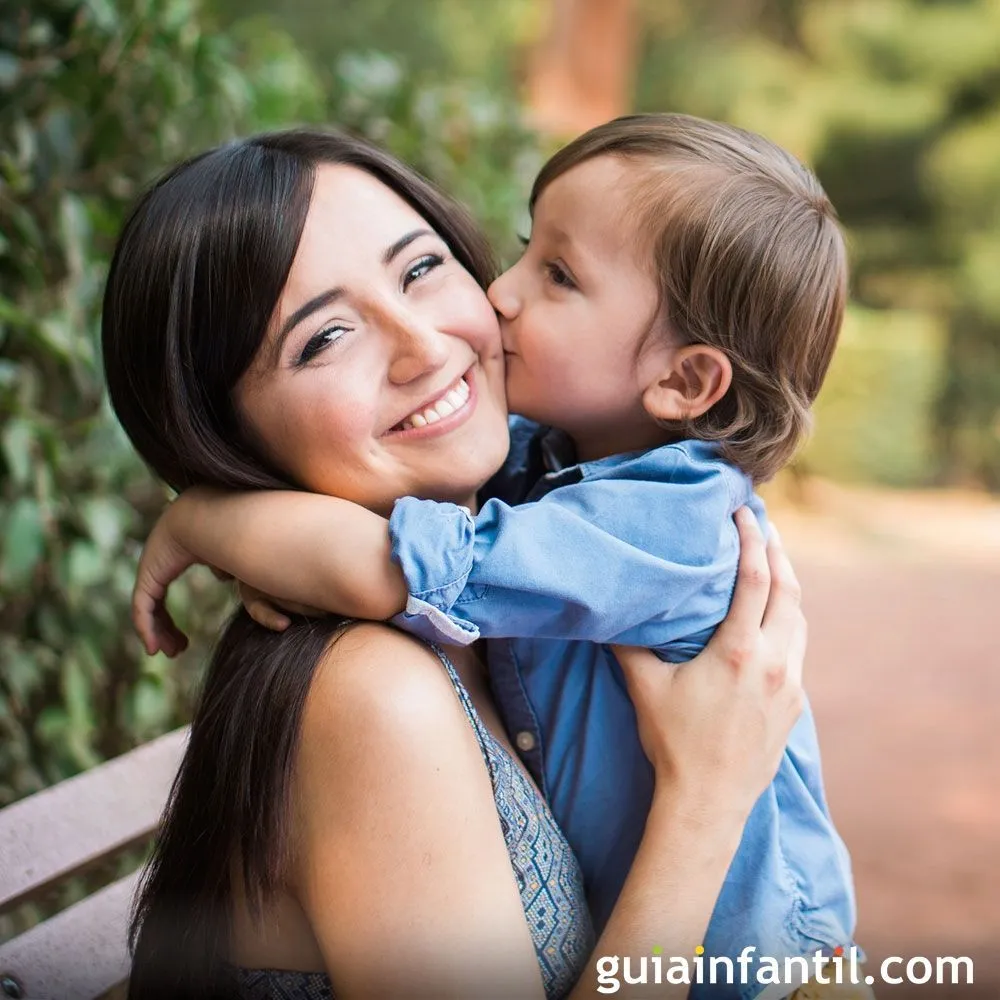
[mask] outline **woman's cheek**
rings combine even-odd
[[[463,290],[454,295],[450,300],[453,310],[447,327],[461,332],[470,344],[481,356],[488,357],[502,354],[499,323],[497,316],[485,293],[471,277],[467,275]]]
[[[374,435],[374,416],[370,406],[360,399],[344,398],[343,387],[330,386],[328,392],[312,400],[309,406],[296,412],[292,406],[286,411],[288,423],[286,438],[292,442],[299,462],[304,470],[326,470],[333,466],[350,465],[353,453],[363,451],[363,440]]]

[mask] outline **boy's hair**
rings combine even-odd
[[[787,152],[759,135],[728,125],[678,114],[647,114],[620,118],[588,131],[555,154],[540,171],[531,193],[531,208],[549,183],[576,165],[603,154],[625,158],[640,167],[630,193],[642,251],[649,252],[669,322],[681,345],[700,343],[722,349],[733,367],[732,385],[721,401],[684,427],[691,437],[721,442],[723,455],[759,483],[770,479],[791,457],[811,423],[810,407],[825,377],[841,327],[847,290],[846,250],[834,209],[815,176]]]

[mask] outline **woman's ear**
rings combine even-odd
[[[707,345],[694,344],[673,351],[669,364],[647,388],[643,394],[643,405],[647,412],[657,420],[675,422],[693,419],[705,413],[725,395],[732,381],[732,366],[724,351]]]

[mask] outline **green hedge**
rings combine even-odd
[[[927,313],[885,310],[866,310],[855,307],[849,311],[829,375],[815,407],[816,421],[814,433],[800,459],[800,466],[808,471],[844,481],[871,482],[895,486],[923,486],[933,481],[937,474],[934,408],[945,372],[945,334],[941,324]]]
[[[284,34],[260,19],[220,32],[194,0],[38,0],[0,17],[0,806],[186,721],[205,652],[229,604],[228,590],[197,571],[172,591],[174,611],[194,639],[191,650],[177,662],[143,656],[129,624],[129,598],[140,545],[168,495],[137,459],[108,410],[102,385],[98,347],[100,297],[108,256],[125,209],[143,185],[172,161],[234,134],[303,122],[337,121],[383,142],[469,202],[502,248],[511,249],[528,182],[540,161],[535,142],[520,128],[514,109],[489,94],[409,79],[398,63],[378,55],[347,57],[322,76],[305,61]]]

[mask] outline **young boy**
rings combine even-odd
[[[506,353],[508,402],[515,417],[509,461],[485,490],[480,511],[408,497],[398,501],[388,522],[341,500],[298,494],[184,494],[162,519],[146,548],[137,585],[137,623],[150,651],[174,643],[161,603],[166,586],[191,560],[208,561],[273,596],[355,616],[386,618],[429,640],[461,644],[491,637],[490,678],[508,730],[581,861],[596,926],[606,921],[638,845],[652,794],[652,771],[642,751],[622,676],[606,644],[648,645],[671,663],[695,656],[726,614],[735,579],[739,543],[731,514],[745,503],[765,517],[752,489],[785,465],[800,441],[835,346],[847,294],[844,244],[829,202],[813,175],[771,142],[729,126],[673,115],[621,118],[579,137],[546,163],[531,192],[532,232],[522,259],[490,287]],[[747,982],[705,987],[707,996],[753,997],[772,981],[758,957],[808,956],[850,946],[855,918],[849,859],[826,810],[813,720],[807,709],[792,735],[776,780],[755,807],[716,907],[705,943],[707,956],[751,956]],[[440,418],[431,408],[408,418],[415,427]]]

